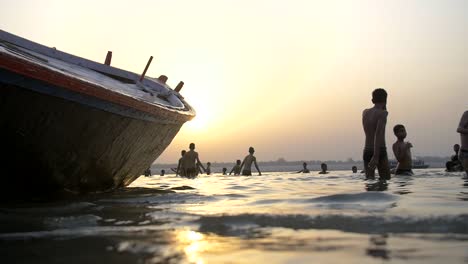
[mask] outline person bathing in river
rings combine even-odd
[[[241,166],[240,168],[241,163],[241,160],[237,160],[236,163],[236,164],[232,169],[229,174],[230,176],[234,171],[234,175],[240,175],[241,171]]]
[[[206,171],[199,158],[199,154],[195,151],[195,145],[194,143],[190,143],[189,147],[190,151],[186,152],[183,158],[183,162],[185,170],[186,176],[189,177],[193,178],[197,176],[198,174],[198,168],[200,167],[205,171]]]
[[[397,141],[393,144],[392,148],[396,159],[398,162],[397,167],[396,165],[395,175],[409,175],[407,176],[413,175],[412,168],[412,163],[411,148],[414,146],[409,142],[405,142],[404,139],[406,138],[407,134],[406,130],[404,126],[400,124],[394,126],[393,130],[396,137],[397,137]]]
[[[307,167],[307,163],[305,161],[303,164],[303,169],[297,172],[298,173],[310,173],[310,171]]]
[[[372,108],[366,109],[363,111],[362,118],[362,122],[365,135],[365,145],[363,153],[364,168],[366,173],[366,178],[371,179],[375,179],[375,168],[377,167],[379,174],[380,180],[385,180],[390,179],[390,171],[387,153],[385,143],[385,128],[386,126],[388,113],[386,109],[387,99],[387,94],[385,90],[379,87],[372,92],[372,101],[374,105]]]
[[[261,172],[258,166],[256,159],[257,158],[253,155],[255,151],[253,147],[250,147],[249,150],[249,155],[246,156],[243,161],[241,165],[240,165],[242,171],[242,175],[245,176],[250,176],[252,175],[251,170],[251,166],[253,162],[260,176],[261,174]],[[244,168],[244,170],[242,170],[243,166]]]

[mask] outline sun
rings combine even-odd
[[[191,104],[195,110],[196,111],[196,115],[192,120],[187,122],[185,126],[189,129],[193,131],[200,132],[205,130],[209,128],[213,120],[214,114],[214,112],[210,105],[200,100],[196,100],[196,98],[194,99],[190,99]]]

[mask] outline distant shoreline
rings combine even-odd
[[[356,166],[359,170],[363,170],[363,162],[360,160],[348,160],[344,161],[330,160],[326,160],[322,161],[316,160],[309,161],[305,160],[295,161],[278,160],[276,161],[259,161],[258,164],[262,172],[292,172],[301,170],[303,162],[308,163],[308,168],[312,171],[320,171],[320,163],[327,163],[329,171],[338,170],[351,170],[351,166]],[[435,157],[429,156],[415,157],[415,160],[422,160],[429,165],[428,169],[435,168],[445,168],[446,161],[450,160],[450,157]],[[164,169],[167,174],[173,173],[169,168],[176,168],[178,164],[174,163],[163,164],[165,163],[154,163],[151,168],[153,174],[157,174],[160,170]],[[211,165],[213,173],[220,173],[223,167],[227,168],[228,174],[236,162],[214,162],[210,161],[212,165]],[[209,161],[203,160],[204,164]]]

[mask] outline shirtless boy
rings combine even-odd
[[[381,88],[373,90],[372,97],[372,102],[374,103],[374,107],[364,110],[362,116],[362,122],[365,135],[365,145],[363,154],[364,166],[367,178],[371,179],[375,179],[375,168],[377,167],[381,181],[382,180],[390,179],[390,172],[385,143],[385,130],[388,113],[386,109],[387,95],[386,91]]]
[[[461,118],[459,125],[456,132],[460,133],[461,141],[461,147],[459,155],[459,159],[465,171],[467,176],[468,176],[468,111],[465,111]]]
[[[181,157],[178,162],[178,166],[176,170],[176,176],[180,175],[181,176],[185,176],[185,168],[183,167],[184,163],[184,156],[186,152],[186,150],[182,150],[181,153]]]
[[[394,126],[393,130],[396,137],[397,137],[397,141],[393,144],[392,148],[396,159],[398,162],[395,172],[395,175],[413,175],[412,168],[412,162],[411,151],[410,149],[414,146],[409,142],[403,142],[407,135],[406,130],[404,126],[400,124]]]
[[[241,169],[240,164],[241,166],[241,162],[242,161],[238,160],[237,159],[236,164],[232,169],[229,174],[230,176],[234,171],[234,175],[240,175]]]
[[[260,176],[261,174],[261,173],[258,166],[256,161],[256,157],[254,156],[253,155],[255,151],[253,147],[250,147],[249,150],[249,155],[246,156],[243,161],[240,167],[241,168],[243,177],[244,176],[251,176],[251,166],[253,162],[255,166]],[[244,168],[244,170],[242,170],[243,166]],[[244,166],[245,164],[245,168]]]
[[[199,157],[198,153],[194,151],[195,149],[195,145],[194,143],[190,143],[189,148],[191,149],[187,152],[186,152],[183,158],[183,162],[185,170],[186,176],[189,177],[196,177],[198,174],[198,166],[200,166],[205,171],[204,167],[199,159]]]

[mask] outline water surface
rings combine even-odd
[[[342,171],[319,175],[315,171],[308,174],[274,173],[248,177],[241,176],[203,175],[196,179],[188,179],[171,176],[141,177],[128,188],[111,194],[89,195],[62,201],[0,205],[0,251],[3,263],[210,263],[440,263],[468,263],[468,181],[462,173],[447,173],[440,169],[415,170],[416,177],[398,176],[385,183],[364,179],[363,175]]]

